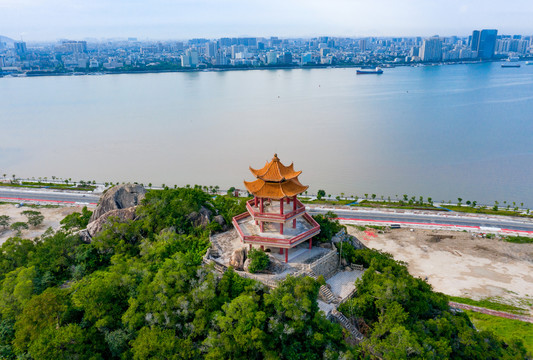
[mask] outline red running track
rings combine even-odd
[[[0,199],[13,200],[22,201],[26,201],[45,202],[63,203],[67,203],[74,204],[77,202],[71,201],[64,201],[54,200],[34,199],[23,198],[9,197],[0,197]],[[98,203],[88,203],[92,205],[96,205]]]

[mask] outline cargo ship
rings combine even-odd
[[[521,65],[517,63],[504,63],[500,65],[502,66],[500,67],[505,68],[519,68]]]
[[[383,72],[384,71],[380,68],[378,67],[374,69],[361,69],[356,71],[356,74],[360,75],[361,74],[382,74]]]

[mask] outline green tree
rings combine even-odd
[[[375,199],[377,195],[376,194],[372,194],[371,196],[373,201],[374,199],[375,201]]]
[[[8,273],[0,284],[0,313],[4,319],[14,319],[22,310],[31,297],[34,292],[35,286],[35,281],[37,277],[37,272],[34,266],[30,267],[20,267],[13,271]]]
[[[320,226],[321,232],[313,238],[321,242],[327,242],[331,241],[332,237],[340,231],[346,228],[342,225],[337,220],[333,220],[338,217],[334,212],[329,212],[324,215],[321,214],[313,215],[313,217]]]
[[[48,288],[46,291],[39,295],[32,297],[27,303],[22,312],[17,318],[15,325],[15,335],[14,346],[20,352],[26,351],[33,341],[35,341],[44,330],[49,327],[56,328],[60,327],[65,319],[67,312],[69,308],[68,303],[69,302],[68,291],[55,288]]]
[[[4,230],[9,226],[10,222],[10,217],[7,215],[0,215],[0,226],[2,226]]]
[[[22,230],[29,229],[29,227],[27,223],[18,221],[20,222],[11,223],[10,228],[11,230],[15,231],[16,235],[16,236],[20,236],[22,232]]]
[[[264,251],[253,248],[248,252],[248,257],[251,261],[248,269],[250,273],[255,273],[264,270],[268,267],[270,263],[270,259],[268,255]]]
[[[320,200],[326,195],[326,194],[325,190],[319,189],[317,193],[317,199]]]
[[[216,330],[210,332],[209,336],[204,343],[209,348],[205,359],[219,359],[223,358],[246,359],[258,359],[263,357],[268,352],[267,343],[267,335],[264,331],[267,319],[265,312],[260,310],[258,303],[258,296],[254,296],[250,294],[243,294],[229,302],[223,305],[222,308],[223,314],[216,317]]]
[[[14,270],[19,267],[26,266],[28,263],[33,253],[35,245],[34,245],[33,241],[16,237],[12,237],[5,241],[0,247],[0,280],[4,278],[5,274]]]
[[[156,326],[151,328],[147,327],[143,327],[136,338],[136,339],[131,342],[132,348],[133,359],[137,360],[154,359],[185,359],[179,356],[180,352],[184,350],[180,345],[178,340],[175,335],[174,331],[167,329],[162,329]]]
[[[457,198],[458,202],[457,205],[460,206],[461,206],[462,200],[464,199],[460,198]]]
[[[89,343],[86,330],[82,329],[78,324],[69,324],[58,328],[48,327],[31,345],[28,352],[32,358],[45,360],[68,359],[100,359],[102,358]]]
[[[44,219],[44,216],[38,211],[30,210],[26,210],[22,212],[22,215],[26,216],[28,220],[28,224],[32,225],[34,227],[41,225]]]
[[[84,206],[81,213],[75,212],[66,216],[65,218],[60,221],[62,228],[66,230],[75,229],[82,229],[86,228],[88,224],[93,212],[89,210]]]

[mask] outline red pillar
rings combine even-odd
[[[288,249],[285,249],[285,262],[288,263]]]
[[[262,245],[260,246],[261,250],[265,251],[264,250],[264,246]]]
[[[260,198],[260,214],[262,214],[264,209],[264,205],[263,198]]]
[[[296,228],[296,219],[293,219],[293,228]]]
[[[260,232],[264,232],[264,228],[263,221],[260,221]]]
[[[296,194],[293,199],[293,210],[295,211],[297,209]]]
[[[254,206],[257,207],[257,196],[254,196]]]
[[[312,249],[312,239],[313,238],[309,239],[309,249]]]
[[[288,197],[287,200],[287,204],[290,204],[291,199]]]
[[[280,202],[280,214],[283,215],[284,211],[284,199],[281,199]]]
[[[279,250],[279,254],[283,254],[283,248],[280,248]]]
[[[252,247],[252,244],[249,244],[249,248],[251,251]]]
[[[284,225],[282,222],[280,225],[280,234],[284,235],[283,234],[284,230]]]

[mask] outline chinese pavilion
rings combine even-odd
[[[302,171],[295,171],[292,164],[288,166],[283,165],[275,153],[273,159],[259,170],[249,169],[257,179],[251,182],[243,181],[248,193],[253,194],[254,198],[246,202],[247,212],[233,217],[233,224],[237,231],[242,242],[251,246],[255,244],[263,247],[279,248],[279,254],[285,253],[285,262],[288,262],[289,249],[293,248],[309,239],[309,250],[312,246],[312,237],[320,233],[320,226],[305,210],[305,206],[297,199],[297,195],[307,190],[308,186],[301,185],[298,178]]]

